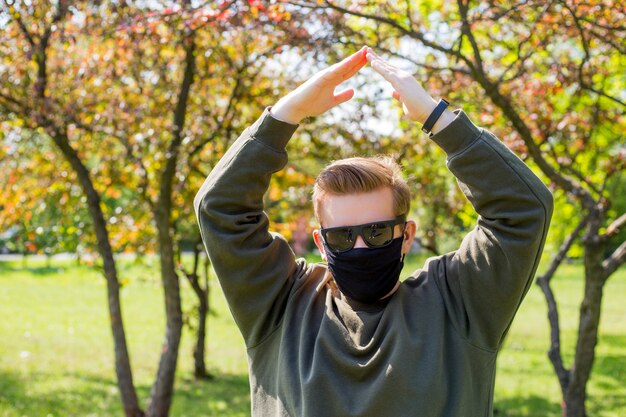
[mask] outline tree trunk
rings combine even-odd
[[[194,257],[193,266],[191,271],[186,270],[179,260],[179,267],[181,271],[187,279],[198,299],[198,305],[197,309],[198,315],[198,328],[196,334],[196,342],[193,353],[194,361],[194,375],[196,379],[210,379],[213,377],[206,371],[205,356],[205,347],[207,318],[209,310],[209,268],[210,262],[207,256],[205,259],[203,275],[205,283],[203,287],[200,282],[199,265],[200,267],[200,254],[203,250],[203,245],[200,237],[194,246]]]
[[[551,342],[548,356],[552,364],[554,370],[559,380],[561,390],[562,398],[565,399],[569,384],[571,374],[570,370],[565,368],[562,360],[559,315],[556,299],[550,285],[551,280],[560,265],[566,257],[569,250],[587,224],[590,216],[585,216],[567,238],[562,242],[547,271],[541,276],[537,278],[536,282],[543,291],[547,303],[548,311],[548,317],[550,328],[550,338]],[[563,416],[565,412],[565,400],[562,401]]]
[[[76,173],[83,191],[87,198],[88,207],[94,226],[97,242],[98,252],[102,258],[105,278],[107,282],[107,295],[112,334],[114,343],[115,359],[115,366],[119,389],[126,417],[142,417],[143,413],[139,406],[135,390],[123,323],[119,292],[120,287],[115,263],[104,216],[101,208],[99,195],[96,191],[87,169],[83,164],[76,152],[71,146],[66,135],[60,132],[56,132],[52,136],[54,141]]]
[[[209,309],[207,292],[205,292],[202,297],[199,297],[198,312],[199,317],[198,322],[198,328],[195,348],[193,353],[194,359],[194,376],[198,379],[205,379],[210,377],[206,369],[205,358],[206,322],[207,324],[208,307]]]
[[[158,233],[159,250],[162,281],[164,292],[166,315],[166,330],[156,379],[152,388],[147,410],[147,417],[164,417],[168,416],[174,390],[174,383],[178,352],[182,330],[182,315],[179,283],[176,271],[174,246],[170,228],[170,211],[168,206],[156,205],[155,216]]]
[[[179,347],[182,330],[182,314],[179,281],[176,269],[176,255],[173,237],[174,224],[171,218],[173,186],[181,143],[186,113],[186,107],[195,72],[195,63],[193,33],[186,35],[183,40],[183,44],[185,51],[185,67],[174,115],[172,140],[168,149],[165,167],[160,176],[158,200],[154,206],[153,213],[158,231],[158,237],[162,280],[164,291],[166,314],[166,333],[156,379],[152,389],[147,411],[148,417],[168,417],[174,389],[174,381]]]
[[[200,266],[200,254],[203,250],[203,245],[200,238],[194,246],[194,261],[191,273],[183,271],[198,298],[198,327],[196,337],[196,342],[193,354],[194,358],[194,376],[198,379],[210,379],[213,377],[206,371],[205,356],[205,349],[207,318],[209,310],[209,284],[208,280],[209,268],[209,261],[208,257],[205,258],[204,271],[204,288],[200,283],[199,264]]]
[[[586,242],[584,259],[585,265],[585,284],[584,297],[580,307],[579,330],[573,365],[570,374],[570,382],[565,396],[566,417],[587,417],[585,404],[587,383],[590,377],[595,355],[595,348],[597,343],[604,283],[602,266],[604,245]]]

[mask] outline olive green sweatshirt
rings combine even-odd
[[[447,165],[479,216],[476,227],[465,237],[457,251],[427,260],[423,268],[412,273],[389,299],[375,304],[362,304],[346,298],[332,285],[326,283],[327,266],[297,259],[283,236],[268,231],[270,225],[262,204],[272,174],[282,169],[287,161],[286,145],[297,127],[274,119],[267,108],[259,119],[241,135],[209,175],[194,201],[203,241],[247,348],[253,416],[328,417],[366,416],[371,417],[492,417],[496,358],[503,339],[536,271],[552,213],[552,195],[532,171],[491,133],[475,126],[463,111],[457,109],[455,121],[430,138],[447,153]]]

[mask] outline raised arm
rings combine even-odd
[[[499,347],[521,302],[529,287],[541,256],[553,208],[552,195],[530,169],[491,133],[475,126],[463,111],[452,112],[447,110],[434,127],[431,139],[447,153],[447,166],[457,179],[462,190],[479,215],[477,225],[464,239],[459,250],[428,262],[428,270],[437,284],[451,319],[460,333],[472,343],[483,348],[494,349]],[[412,76],[390,65],[369,51],[367,55],[373,68],[392,84],[395,90],[394,97],[402,102],[404,110],[413,120],[423,123],[436,104]]]
[[[351,98],[355,92],[348,90],[335,95],[334,88],[366,65],[365,48],[344,60],[322,71],[283,98],[272,109],[267,109],[259,119],[241,135],[211,172],[195,198],[194,205],[204,243],[233,315],[248,347],[258,345],[280,322],[286,301],[304,265],[296,262],[292,251],[283,237],[269,231],[269,222],[263,208],[263,198],[273,173],[282,169],[287,161],[286,146],[301,119],[319,114]]]

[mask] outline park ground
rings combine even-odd
[[[25,267],[21,261],[0,261],[0,417],[65,417],[74,416],[105,417],[123,415],[119,399],[112,362],[113,351],[108,318],[105,281],[96,268],[65,260],[55,260],[49,266],[45,261],[29,260]],[[192,332],[186,327],[181,347],[175,394],[171,415],[176,417],[219,416],[249,416],[249,399],[246,358],[242,340],[234,324],[217,283],[212,280],[211,305],[212,312],[208,322],[207,365],[215,379],[196,382],[192,376]],[[496,417],[530,416],[535,417],[560,416],[560,394],[557,381],[546,355],[549,344],[549,334],[544,297],[536,285],[531,288],[515,320],[499,357],[495,396]],[[136,383],[140,397],[145,401],[155,374],[162,340],[164,319],[162,292],[156,259],[146,257],[142,262],[120,261],[121,276],[124,284],[121,295],[127,336]],[[611,277],[605,288],[600,334],[589,392],[588,408],[590,417],[626,417],[626,267]],[[561,311],[565,361],[570,364],[576,336],[578,310],[582,293],[582,265],[564,264],[554,278],[554,286]],[[193,311],[194,296],[189,286],[183,283],[182,290],[185,312]],[[405,274],[420,267],[424,260],[415,256],[406,263]]]

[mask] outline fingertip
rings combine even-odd
[[[365,63],[367,63],[368,62],[367,57],[367,50],[365,46],[360,52],[359,50],[360,56],[360,60]]]

